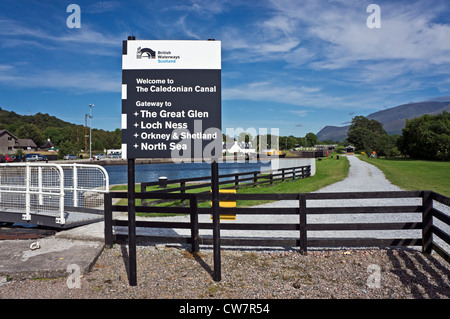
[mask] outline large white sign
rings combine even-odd
[[[122,150],[124,158],[203,158],[203,150],[212,148],[207,145],[221,141],[221,45],[219,41],[177,41],[129,40],[123,42],[122,75]]]

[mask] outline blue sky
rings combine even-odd
[[[75,124],[84,124],[85,114],[89,112],[89,104],[94,104],[92,124],[94,128],[109,130],[120,128],[121,108],[121,57],[122,41],[132,34],[139,40],[202,40],[213,38],[222,42],[222,128],[279,128],[281,135],[303,136],[309,132],[317,133],[325,125],[346,125],[355,115],[367,115],[376,111],[406,103],[435,99],[450,99],[450,2],[445,0],[410,1],[348,0],[271,0],[103,1],[27,1],[1,0],[0,5],[0,108],[22,114],[48,113]],[[66,21],[70,14],[66,11],[68,4],[78,4],[81,10],[81,28],[68,28]],[[366,11],[370,3],[377,4],[381,11],[381,28],[369,28],[365,22],[371,13]]]

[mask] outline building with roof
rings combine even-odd
[[[25,151],[28,150],[37,150],[38,148],[34,141],[30,139],[20,139],[4,128],[3,130],[0,130],[0,154],[14,154],[20,149]]]

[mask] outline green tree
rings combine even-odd
[[[399,139],[397,145],[402,154],[410,157],[433,160],[450,160],[450,113],[444,111],[442,114],[436,115],[434,116],[426,114],[420,117],[409,120],[408,119],[405,127],[402,131],[402,135]]]
[[[68,140],[67,140],[60,143],[58,153],[58,158],[62,160],[63,156],[69,154],[78,155],[78,153],[77,146],[70,141]]]
[[[311,147],[315,145],[319,144],[319,142],[318,138],[314,133],[310,132],[305,135],[306,147]]]
[[[25,124],[23,125],[17,129],[16,134],[17,137],[23,139],[30,139],[34,141],[34,142],[38,147],[42,145],[45,141],[42,134],[41,130],[35,125],[33,124]]]
[[[396,148],[396,137],[389,136],[383,128],[382,124],[378,121],[361,116],[357,116],[352,119],[352,123],[347,134],[347,142],[353,145],[359,150],[371,154],[374,150],[378,155],[387,156],[395,156],[399,154]]]

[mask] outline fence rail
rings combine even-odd
[[[434,241],[429,241],[430,235],[436,235],[450,246],[450,235],[444,230],[433,224],[433,217],[438,219],[446,225],[450,225],[450,216],[433,206],[433,200],[449,206],[450,200],[446,197],[429,191],[418,191],[414,192],[330,193],[290,194],[220,194],[220,200],[295,200],[299,203],[297,207],[252,207],[220,208],[220,214],[255,215],[298,215],[298,221],[289,223],[221,223],[220,228],[224,230],[232,230],[299,231],[298,238],[225,238],[220,239],[223,245],[292,246],[300,247],[302,252],[307,252],[307,247],[372,246],[423,246],[423,251],[437,250],[444,250]],[[191,214],[191,222],[139,221],[135,222],[137,227],[158,228],[191,229],[191,237],[175,236],[137,236],[140,241],[165,241],[191,244],[197,248],[199,241],[205,244],[211,244],[210,237],[201,237],[198,233],[198,229],[212,229],[212,222],[198,222],[198,216],[212,213],[211,208],[198,208],[198,200],[203,199],[212,199],[208,194],[173,194],[151,193],[136,193],[136,198],[145,199],[184,199],[190,202],[189,207],[142,207],[136,206],[136,212],[157,213]],[[305,217],[315,215],[346,215],[363,214],[367,215],[401,213],[403,212],[421,214],[421,221],[390,222],[332,223],[307,223]],[[306,231],[338,231],[411,230],[422,230],[422,236],[414,238],[308,238]],[[422,199],[421,205],[384,206],[330,207],[309,207],[305,201],[330,200],[370,199],[376,199]],[[105,194],[105,218],[110,226],[105,228],[107,245],[111,245],[114,240],[123,241],[128,236],[119,234],[113,235],[112,226],[126,226],[128,221],[120,220],[112,220],[112,211],[126,212],[128,206],[112,205],[112,198],[126,198],[127,192]],[[443,258],[449,259],[448,255]]]
[[[395,192],[316,193],[298,194],[219,194],[220,201],[259,200],[285,200],[294,201],[298,204],[291,207],[252,207],[220,208],[220,214],[254,215],[293,216],[295,221],[259,223],[220,222],[220,230],[250,231],[290,231],[297,235],[286,238],[271,236],[245,236],[221,237],[219,246],[255,246],[298,247],[301,253],[306,255],[309,247],[385,247],[418,246],[426,253],[436,252],[450,263],[450,198],[431,191],[401,191]],[[211,221],[199,221],[199,216],[212,214],[212,209],[197,206],[200,200],[211,200],[211,194],[148,193],[136,193],[136,198],[145,199],[181,199],[189,201],[189,207],[148,207],[136,206],[136,212],[159,212],[190,215],[190,222],[148,221],[136,221],[136,228],[153,229],[153,228],[191,230],[188,235],[167,236],[159,235],[136,235],[136,242],[156,242],[190,244],[193,252],[199,251],[201,245],[214,245],[212,236],[200,236],[200,230],[210,230],[213,226]],[[113,231],[114,227],[129,227],[128,220],[113,220],[113,211],[127,211],[127,206],[112,204],[112,198],[127,198],[127,192],[105,193],[105,245],[110,246],[115,242],[127,242],[128,234]],[[325,215],[336,216],[355,216],[360,215],[373,218],[372,220],[359,222],[309,222],[308,217]],[[347,231],[372,232],[365,236],[347,237],[330,237],[310,236],[308,232],[325,232],[328,231]],[[414,236],[395,235],[379,238],[373,235],[374,231],[380,232],[393,230],[419,232]],[[407,220],[403,221],[379,222],[376,217],[382,214],[398,215],[406,213]],[[366,205],[362,202],[369,199],[378,201],[378,205]],[[343,206],[329,205],[339,201],[344,202]],[[220,264],[214,266],[220,269]]]
[[[219,175],[219,185],[230,184],[234,185],[226,188],[240,189],[240,187],[255,186],[268,183],[271,184],[278,181],[295,180],[299,178],[306,178],[311,176],[311,165],[286,168],[281,168],[278,170],[254,171],[239,173],[235,173]],[[173,180],[167,181],[166,186],[179,184],[179,187],[169,187],[164,190],[166,192],[179,192],[183,194],[188,190],[196,189],[200,188],[211,187],[210,176],[206,176],[202,177],[199,177]],[[160,189],[149,191],[147,189],[152,186],[159,186],[161,182],[145,182],[141,183],[141,192],[151,192],[156,193],[163,191]]]

